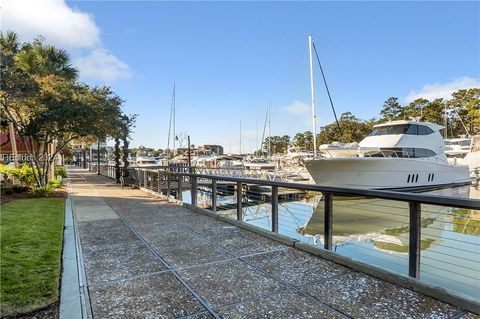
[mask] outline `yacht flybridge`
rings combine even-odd
[[[401,120],[375,125],[370,135],[359,143],[357,157],[342,157],[314,159],[306,162],[306,167],[317,185],[367,189],[392,189],[444,187],[470,183],[468,165],[450,165],[445,154],[445,144],[439,131],[444,127],[433,123]]]

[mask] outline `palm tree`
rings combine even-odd
[[[36,39],[31,43],[25,44],[15,57],[17,64],[22,70],[31,75],[43,77],[50,75],[57,75],[69,81],[75,80],[78,74],[78,70],[71,65],[69,55],[65,50],[59,49],[51,45],[45,45],[41,39]]]

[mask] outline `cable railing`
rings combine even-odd
[[[224,216],[278,233],[302,242],[385,269],[404,274],[447,289],[471,299],[479,300],[478,292],[480,287],[480,200],[427,194],[374,190],[351,189],[256,179],[193,173],[194,168],[164,166],[155,169],[145,168],[133,168],[129,171],[135,178],[136,186]],[[115,168],[104,165],[99,173],[115,179]],[[99,168],[91,164],[90,170],[97,172]]]

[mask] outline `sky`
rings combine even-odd
[[[258,149],[257,140],[261,140],[267,109],[271,104],[271,135],[290,135],[312,129],[308,45],[308,35],[312,35],[324,69],[337,114],[349,111],[361,119],[378,118],[382,104],[389,96],[396,96],[403,105],[417,98],[449,98],[450,93],[461,88],[480,87],[480,2],[415,1],[339,2],[220,2],[101,1],[25,0],[5,0],[1,10],[1,29],[17,31],[22,41],[29,41],[41,34],[47,42],[69,51],[74,66],[80,70],[79,80],[92,85],[109,85],[124,101],[124,112],[138,115],[131,145],[166,149],[174,82],[176,87],[176,132],[180,137],[190,135],[192,144],[221,144],[227,152],[238,152],[241,144],[243,153]],[[317,128],[334,120],[317,63],[314,64]]]

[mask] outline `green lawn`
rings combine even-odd
[[[1,243],[0,270],[1,283],[0,288],[1,316],[12,314],[29,312],[46,306],[57,301],[59,296],[59,282],[61,267],[61,258],[64,216],[64,198],[41,198],[37,199],[24,199],[14,200],[0,207],[0,239]]]

